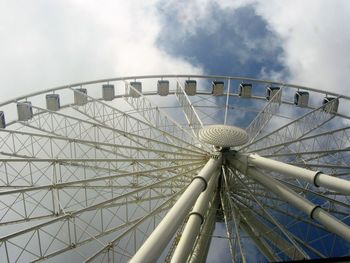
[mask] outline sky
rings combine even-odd
[[[245,76],[272,79],[346,93],[350,77],[350,58],[347,52],[350,42],[350,25],[347,20],[350,10],[350,2],[337,0],[281,1],[258,1],[194,0],[188,1],[162,0],[140,1],[93,1],[89,0],[33,1],[18,0],[12,1],[0,0],[0,65],[1,95],[3,99],[30,92],[73,82],[117,76],[170,73],[198,73]]]
[[[0,0],[0,102],[28,93],[70,83],[104,78],[133,75],[160,74],[215,74],[270,79],[303,85],[330,91],[347,94],[350,89],[350,56],[348,51],[350,46],[350,1],[343,0],[280,0],[147,0],[112,1],[72,0],[49,1],[41,0],[16,0],[10,1]]]

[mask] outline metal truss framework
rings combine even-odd
[[[6,129],[0,129],[0,252],[5,262],[22,262],[69,258],[73,261],[100,262],[144,262],[168,255],[171,262],[203,262],[207,255],[211,238],[215,241],[215,222],[226,229],[228,243],[233,262],[250,262],[253,256],[263,262],[344,256],[349,252],[346,248],[350,238],[350,199],[347,187],[350,175],[350,150],[349,117],[333,110],[335,103],[349,104],[350,97],[289,84],[236,77],[183,75],[166,75],[118,78],[74,84],[28,95],[0,104],[1,109],[25,101],[32,101],[33,116],[27,120],[9,121]],[[229,125],[231,110],[246,106],[233,104],[239,97],[233,86],[241,82],[251,82],[259,88],[274,84],[282,88],[265,104],[264,97],[254,95],[249,99],[262,105],[245,129],[250,137],[249,142],[236,151],[213,152],[211,147],[200,142],[197,137],[198,130],[206,125],[222,123]],[[280,93],[285,89],[300,89],[337,98],[321,106],[310,105],[294,113],[294,104]],[[147,90],[140,92],[130,85],[131,80],[149,80],[170,78],[169,106],[158,106],[156,92]],[[229,85],[222,96],[212,96],[211,92],[199,86],[196,96],[187,96],[181,84],[185,79],[223,80]],[[52,92],[72,97],[77,94],[84,98],[84,103],[63,102],[59,111],[47,110],[36,98]],[[112,101],[105,101],[91,92],[96,84],[113,83],[125,93],[117,93]],[[74,88],[88,88],[88,95]],[[280,170],[276,168],[275,161],[283,162]],[[299,171],[307,171],[301,177]]]
[[[175,94],[178,101],[182,108],[187,120],[188,124],[192,131],[195,136],[198,137],[198,132],[202,127],[203,129],[203,124],[193,106],[190,100],[181,84],[177,80],[176,87],[176,92]]]
[[[280,88],[274,95],[266,106],[258,113],[256,117],[249,125],[246,129],[246,131],[248,134],[249,138],[249,142],[253,142],[262,132],[265,127],[271,119],[278,111],[279,107],[281,104],[281,95],[282,91]]]

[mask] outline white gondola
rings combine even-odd
[[[294,104],[300,107],[307,107],[308,105],[309,97],[309,93],[305,91],[298,91],[295,93],[294,100]]]
[[[218,96],[223,95],[224,91],[224,82],[222,81],[213,81],[212,84],[212,93],[214,96]]]
[[[169,93],[169,81],[167,80],[158,80],[157,85],[157,91],[160,96],[167,96]]]
[[[0,128],[6,128],[5,116],[3,111],[0,111]]]
[[[185,83],[185,91],[188,96],[192,96],[196,95],[196,91],[197,83],[195,80],[186,80]]]
[[[114,85],[112,84],[105,84],[103,85],[102,86],[102,94],[103,100],[107,101],[111,101],[113,100],[115,96],[115,92]]]
[[[58,111],[60,108],[60,99],[58,94],[47,94],[46,97],[46,106],[48,110],[54,111]]]
[[[273,87],[269,86],[271,87],[267,87],[266,92],[266,98],[267,100],[271,100],[278,91],[280,91],[278,97],[277,96],[277,101],[281,101],[281,94],[283,92],[279,90],[282,88],[278,87]]]
[[[322,104],[324,105],[324,111],[336,113],[338,110],[339,103],[339,99],[334,97],[325,97]]]
[[[84,105],[86,104],[88,100],[87,96],[84,95],[87,95],[87,89],[83,88],[77,88],[79,89],[75,89],[74,96],[74,103],[77,105]]]
[[[241,83],[239,86],[239,96],[245,98],[250,98],[252,95],[252,84],[248,83]]]
[[[32,106],[31,102],[27,101],[28,102],[18,102],[17,104],[18,120],[21,121],[26,121],[32,118],[33,117],[33,113]]]
[[[129,88],[129,93],[128,95],[135,98],[138,97],[140,97],[140,94],[138,93],[142,93],[142,83],[140,82],[136,82],[137,81],[133,82],[130,82],[130,85],[135,89]],[[139,92],[136,92],[137,91]]]

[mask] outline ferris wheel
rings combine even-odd
[[[350,246],[350,116],[346,110],[350,105],[350,96],[279,82],[239,77],[195,75],[154,75],[113,78],[72,84],[26,95],[0,104],[0,254],[3,262],[26,262],[46,260],[50,262],[135,262],[204,262],[217,247],[216,240],[225,240],[230,256],[228,262],[266,262],[349,256]]]

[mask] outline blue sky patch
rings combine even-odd
[[[236,9],[222,9],[216,4],[212,3],[208,15],[198,20],[190,29],[186,29],[179,19],[183,18],[177,8],[173,8],[159,9],[162,19],[162,28],[157,41],[157,45],[168,53],[177,57],[180,57],[196,65],[202,66],[205,72],[209,74],[214,74],[237,75],[251,77],[258,77],[263,69],[268,71],[281,72],[284,77],[287,73],[287,71],[277,58],[283,56],[283,50],[281,46],[281,41],[276,34],[269,30],[265,21],[255,13],[253,6],[247,6]]]

